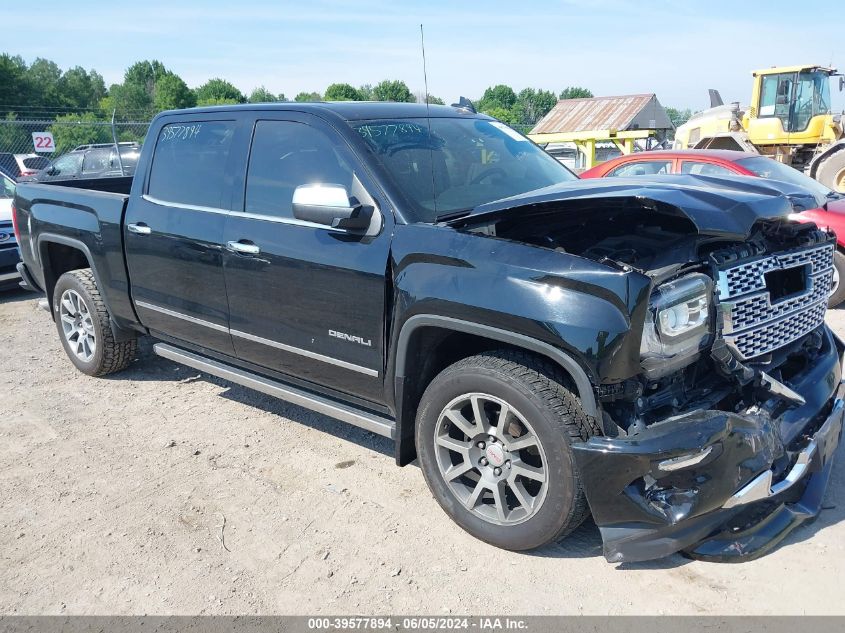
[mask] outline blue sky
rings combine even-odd
[[[226,78],[247,93],[258,84],[291,97],[300,91],[323,91],[330,82],[373,83],[386,78],[403,79],[415,93],[423,89],[418,24],[424,23],[430,92],[450,103],[460,95],[477,98],[489,84],[506,83],[518,90],[529,85],[558,91],[569,84],[587,86],[597,95],[655,92],[665,106],[700,108],[707,106],[707,87],[718,87],[726,101],[750,99],[751,69],[797,63],[833,64],[845,70],[845,15],[839,2],[810,0],[761,2],[657,0],[649,2],[598,0],[450,2],[446,1],[312,0],[305,2],[239,0],[114,2],[44,0],[38,4],[11,2],[0,11],[3,26],[2,51],[21,55],[29,62],[41,55],[64,67],[77,65],[98,70],[109,84],[120,80],[126,66],[139,59],[157,58],[195,87],[214,75]],[[845,94],[834,91],[834,107],[845,108]],[[828,35],[813,35],[816,28],[825,28]]]

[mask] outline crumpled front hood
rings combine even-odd
[[[736,176],[714,177],[676,176],[638,177],[632,179],[612,178],[583,180],[560,184],[478,206],[467,215],[448,221],[449,226],[460,227],[541,208],[558,207],[562,213],[576,212],[584,208],[583,202],[618,199],[621,205],[627,202],[636,202],[638,207],[652,203],[656,212],[678,215],[689,219],[700,234],[739,240],[747,238],[756,222],[767,219],[785,218],[794,211],[793,205],[781,184],[759,178]]]

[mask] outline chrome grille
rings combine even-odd
[[[718,299],[723,317],[723,334],[726,341],[744,360],[771,352],[797,339],[816,328],[823,322],[832,282],[834,245],[826,243],[761,257],[719,270],[717,283]],[[793,268],[809,265],[805,292],[772,303],[765,276],[768,272]]]

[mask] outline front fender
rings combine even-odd
[[[418,315],[436,315],[473,323],[524,336],[566,352],[595,384],[617,382],[640,373],[639,346],[652,280],[637,271],[619,269],[576,256],[552,250],[432,225],[398,225],[392,248],[394,319],[392,326],[392,348],[397,355],[399,334],[408,320]]]

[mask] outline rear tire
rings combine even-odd
[[[831,189],[840,193],[845,193],[845,149],[841,149],[824,160],[819,166],[816,173],[816,179],[821,183]]]
[[[98,288],[91,268],[71,271],[62,275],[57,282],[53,294],[53,310],[55,323],[63,346],[72,363],[82,372],[91,376],[102,376],[125,369],[135,357],[137,350],[137,339],[116,343],[111,328],[109,315]]]
[[[845,281],[845,255],[837,249],[834,253],[834,258],[833,262],[834,266],[832,288],[828,303],[828,308],[833,308],[845,301],[845,284],[842,282]]]
[[[564,387],[565,380],[556,366],[523,352],[506,350],[486,353],[464,359],[443,370],[428,386],[418,408],[416,431],[417,449],[425,479],[438,503],[460,527],[483,541],[508,550],[529,550],[564,537],[582,523],[590,513],[571,446],[599,433],[595,421],[583,412],[579,400]]]

